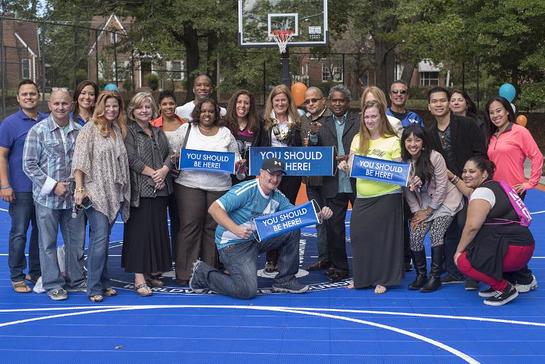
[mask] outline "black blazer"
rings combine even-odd
[[[454,156],[454,165],[451,165],[445,152],[442,147],[438,132],[437,122],[434,118],[427,130],[432,148],[440,153],[444,158],[447,163],[448,170],[461,177],[464,165],[470,157],[480,155],[486,157],[485,138],[479,126],[472,120],[466,117],[459,116],[452,113],[450,115],[451,119],[450,123],[452,148]]]
[[[334,116],[332,115],[324,119],[321,129],[317,134],[318,138],[317,146],[334,146],[335,156],[337,155],[337,135]],[[360,125],[360,119],[359,114],[349,111],[347,115],[347,119],[344,128],[342,138],[342,142],[346,156],[350,153],[350,146],[355,135],[358,134]],[[327,176],[323,178],[323,182],[321,192],[324,199],[330,198],[334,198],[338,192],[338,177],[335,172],[335,176]],[[355,179],[351,179],[351,184],[354,195],[356,190],[355,183]],[[333,170],[335,171],[337,164],[334,160]]]

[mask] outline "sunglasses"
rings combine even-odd
[[[391,90],[390,92],[393,94],[402,94],[402,95],[407,93],[407,91],[405,90]]]
[[[310,104],[311,103],[315,103],[322,99],[323,99],[323,97],[321,98],[313,98],[305,100],[304,101],[303,103],[306,105]]]

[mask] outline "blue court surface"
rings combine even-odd
[[[268,291],[272,281],[267,278],[260,278],[261,295],[250,301],[233,299],[213,294],[199,295],[190,293],[187,288],[176,286],[167,278],[167,287],[155,290],[154,296],[143,298],[132,292],[131,276],[124,273],[120,267],[122,224],[116,224],[111,245],[109,267],[120,295],[106,299],[100,304],[91,304],[83,293],[72,293],[67,301],[54,302],[44,294],[15,294],[11,288],[7,263],[9,219],[6,203],[0,205],[0,363],[310,363],[545,363],[545,289],[541,288],[519,296],[514,302],[502,307],[486,307],[476,292],[466,292],[461,285],[443,286],[438,292],[427,294],[407,290],[406,286],[414,277],[414,272],[407,273],[402,286],[390,288],[384,295],[377,295],[371,290],[350,290],[345,288],[346,281],[330,286],[322,272],[314,272],[302,278],[303,282],[312,284],[312,291],[301,295],[273,294]],[[530,265],[540,284],[545,285],[545,192],[530,191],[526,199],[534,218],[531,228],[536,239],[536,251]],[[316,260],[315,229],[305,229],[301,243],[301,267]]]

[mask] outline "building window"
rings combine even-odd
[[[167,69],[170,74],[170,78],[173,80],[179,81],[183,81],[185,78],[184,68],[184,64],[182,60],[173,60],[175,61],[171,61],[167,62]]]
[[[116,32],[111,32],[110,35],[111,39],[111,43],[114,44],[118,42],[118,33]]]
[[[322,82],[332,81],[335,82],[343,82],[343,71],[341,66],[336,66],[332,65],[322,64]]]
[[[420,86],[438,86],[439,84],[439,72],[420,72]]]
[[[21,62],[22,79],[30,79],[31,77],[31,60],[29,59],[22,59]]]

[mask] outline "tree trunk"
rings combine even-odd
[[[405,82],[410,86],[410,84],[415,66],[416,65],[412,62],[408,61],[403,63],[403,70],[400,79]]]
[[[375,63],[376,81],[376,85],[383,90],[386,91],[389,89],[390,85],[394,80],[394,70],[395,64],[394,55],[393,51],[395,47],[395,44],[379,40],[375,40]]]
[[[185,66],[187,78],[186,79],[186,87],[187,93],[185,102],[193,100],[194,96],[192,88],[195,70],[197,70],[199,66],[200,54],[198,40],[198,35],[196,30],[191,23],[185,23],[183,26],[183,34],[177,33],[172,33],[176,40],[184,44],[185,52]]]

